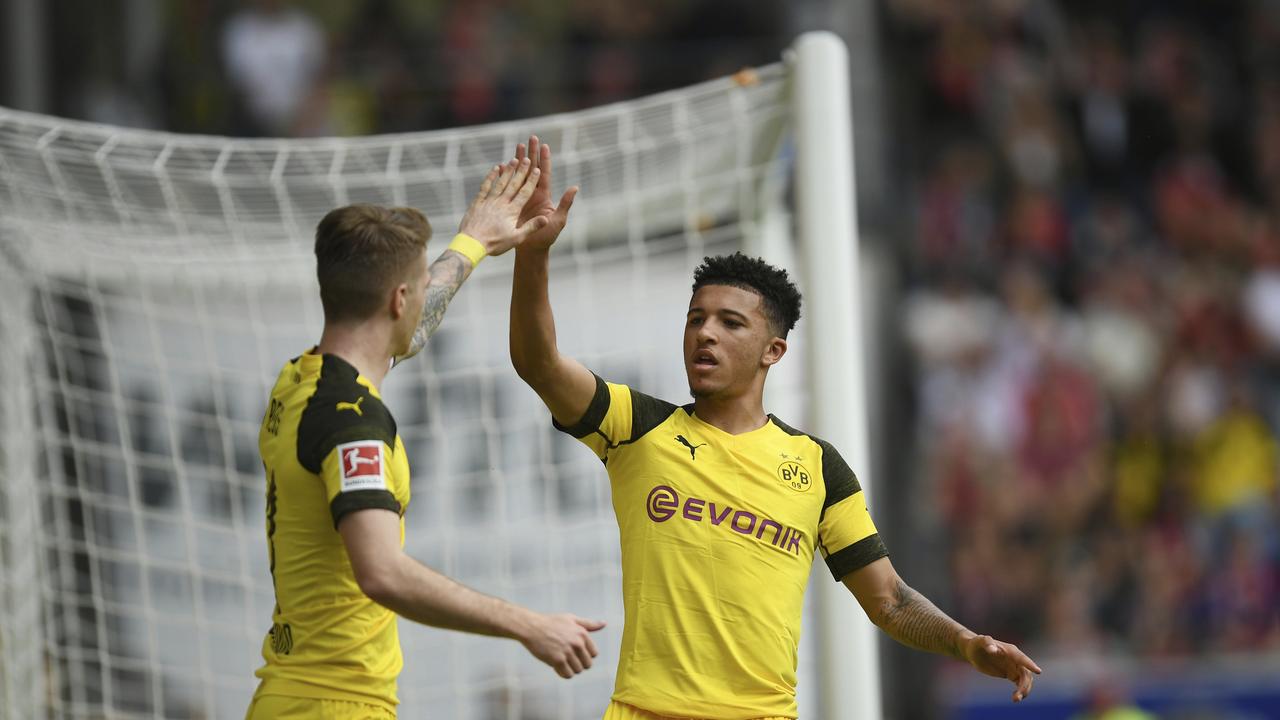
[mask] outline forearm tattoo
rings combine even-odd
[[[473,268],[469,259],[457,252],[450,250],[442,254],[430,267],[430,280],[428,286],[421,319],[414,333],[408,352],[395,359],[396,364],[414,356],[424,348],[429,337],[438,329],[449,303]]]
[[[964,659],[959,644],[959,638],[963,628],[924,597],[908,586],[905,582],[898,580],[892,599],[882,602],[872,617],[874,622],[896,640],[914,648],[947,655],[959,659]]]

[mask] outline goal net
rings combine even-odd
[[[355,139],[249,140],[134,131],[0,109],[0,371],[6,390],[0,405],[0,715],[15,718],[241,718],[251,694],[273,603],[264,532],[264,482],[256,442],[265,400],[280,365],[317,342],[322,323],[311,248],[315,224],[329,208],[355,202],[412,205],[425,211],[435,229],[432,256],[442,248],[484,173],[534,131],[556,151],[556,189],[580,183],[583,193],[553,255],[551,289],[563,349],[606,377],[676,401],[688,397],[678,348],[693,269],[704,255],[745,249],[786,262],[792,232],[786,208],[791,172],[791,72],[782,63],[669,93],[572,114],[473,128]],[[415,488],[406,516],[408,553],[463,583],[537,609],[608,620],[596,668],[566,683],[514,643],[400,624],[406,666],[399,683],[403,717],[525,719],[598,717],[611,691],[622,623],[618,538],[605,477],[591,454],[552,429],[547,412],[510,369],[506,346],[511,257],[483,263],[455,300],[425,352],[389,374],[383,389],[409,453]],[[807,394],[802,361],[792,359],[771,378],[772,411],[802,423]]]

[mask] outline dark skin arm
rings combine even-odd
[[[549,219],[540,215],[521,217],[524,208],[540,186],[539,179],[542,172],[535,163],[522,155],[492,169],[486,177],[461,222],[458,231],[471,236],[484,245],[487,255],[500,255],[524,242],[547,226]],[[408,351],[395,359],[395,364],[412,357],[424,348],[429,338],[439,327],[449,303],[474,269],[470,260],[457,251],[446,249],[429,268],[430,276],[421,320],[415,331]]]
[[[1008,680],[1014,684],[1013,701],[1018,703],[1027,696],[1032,688],[1034,675],[1042,673],[1039,666],[1014,645],[972,632],[945,614],[926,598],[907,585],[896,572],[888,558],[882,558],[846,576],[843,580],[873,623],[897,641],[910,647],[951,657],[968,663],[984,674]]]
[[[565,226],[577,189],[571,186],[557,204],[552,204],[550,191],[552,160],[551,149],[532,135],[527,147],[522,144],[517,147],[516,158],[528,158],[540,173],[536,186],[521,218],[527,224],[544,217],[546,223],[517,248],[513,280],[510,321],[510,356],[516,373],[539,395],[555,419],[565,424],[576,423],[587,410],[596,388],[595,376],[579,362],[559,352],[548,287],[549,255],[552,246]]]

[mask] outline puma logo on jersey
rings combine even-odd
[[[682,435],[676,435],[675,440],[689,449],[691,454],[691,459],[696,460],[696,450],[699,448],[707,445],[707,443],[701,443],[695,446]]]
[[[357,415],[362,416],[362,410],[360,406],[365,398],[361,395],[354,403],[348,402],[338,402],[336,405],[336,411],[349,410],[353,410]]]

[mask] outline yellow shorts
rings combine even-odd
[[[612,700],[604,715],[602,720],[700,720],[696,718],[677,717],[655,714],[627,704]],[[792,718],[780,717],[764,717],[756,720],[795,720]]]
[[[278,695],[261,695],[254,698],[246,714],[246,720],[395,720],[397,714],[381,706],[341,700],[294,697]]]

